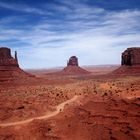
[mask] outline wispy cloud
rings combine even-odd
[[[0,7],[3,8],[10,10],[23,12],[35,14],[44,15],[48,15],[51,14],[47,11],[43,10],[39,8],[32,7],[25,4],[21,4],[11,3],[0,2]]]
[[[140,18],[140,9],[127,9],[116,11],[107,10],[102,7],[99,7],[92,5],[87,4],[86,1],[80,2],[79,0],[75,0],[75,3],[68,1],[56,1],[56,3],[45,3],[37,7],[32,7],[28,5],[12,5],[5,3],[0,2],[0,6],[7,9],[14,10],[22,12],[30,13],[32,15],[23,15],[21,18],[19,15],[2,18],[0,21],[0,26],[1,30],[0,35],[0,41],[5,45],[13,48],[19,51],[20,63],[22,67],[27,68],[38,68],[45,67],[64,66],[68,58],[72,55],[77,55],[79,59],[81,65],[104,64],[116,64],[120,63],[120,55],[122,51],[128,47],[140,45],[140,24],[139,26]],[[15,22],[18,23],[21,19],[24,24],[20,23],[15,26]],[[51,13],[49,16],[45,13]],[[34,13],[35,14],[39,15],[34,17]],[[23,6],[25,8],[20,8]],[[30,18],[32,18],[32,22]]]

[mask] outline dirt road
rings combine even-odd
[[[54,116],[55,116],[64,110],[65,105],[69,104],[73,102],[77,99],[78,96],[75,95],[74,97],[62,103],[57,106],[56,107],[56,111],[55,111],[48,113],[45,115],[37,117],[34,117],[26,120],[13,122],[9,123],[2,123],[1,122],[0,127],[5,127],[19,125],[25,124],[30,122],[34,120],[37,120],[48,119]]]

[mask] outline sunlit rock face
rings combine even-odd
[[[70,57],[69,62],[68,60],[67,66],[78,66],[78,58],[75,56],[71,56],[73,57]]]
[[[136,65],[140,65],[140,47],[135,47],[133,48],[129,48],[122,53],[122,60],[121,64],[124,65],[129,65],[127,66]]]
[[[4,47],[0,47],[0,66],[12,66],[19,67],[17,56],[17,54],[15,51],[15,57],[14,59],[11,55],[11,50],[8,48]]]

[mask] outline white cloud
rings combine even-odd
[[[0,7],[15,11],[17,11],[29,13],[43,15],[50,15],[51,13],[47,11],[37,8],[33,7],[23,4],[21,5],[22,4],[10,3],[0,2]]]
[[[9,28],[7,27],[15,21],[11,17],[6,19],[6,18],[1,20],[0,23],[1,30],[0,35],[0,41],[12,39],[17,41],[14,42],[22,45],[20,46],[14,46],[13,42],[12,43],[8,42],[9,47],[13,48],[19,52],[20,65],[24,68],[41,68],[46,67],[65,66],[68,58],[72,55],[78,55],[79,59],[81,65],[104,64],[120,64],[120,55],[122,51],[128,47],[139,46],[140,44],[140,28],[139,24],[140,20],[140,10],[125,10],[114,12],[105,10],[101,8],[97,7],[93,7],[86,5],[82,4],[76,5],[70,2],[64,1],[62,5],[54,5],[50,8],[55,11],[53,17],[58,12],[63,17],[49,18],[44,13],[45,9],[33,8],[26,6],[23,12],[35,13],[43,15],[43,19],[32,26],[30,25],[25,25],[24,28]],[[13,5],[9,7],[0,3],[0,6],[13,10],[12,7]],[[24,29],[27,26],[29,26],[28,30]],[[20,8],[16,8],[16,10],[20,10]]]

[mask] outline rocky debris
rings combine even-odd
[[[127,50],[125,50],[122,54],[122,60],[121,64],[124,65],[129,65],[127,66],[136,65],[140,65],[140,47],[135,47],[133,48],[127,48]]]
[[[11,50],[10,49],[5,47],[1,47],[0,50],[0,66],[10,66],[19,67],[18,63],[17,52],[15,52],[15,57],[14,59],[11,55]]]
[[[117,69],[110,74],[124,75],[140,75],[140,65],[135,65],[131,66],[122,66]]]
[[[68,62],[67,61],[67,66],[78,66],[78,58],[76,56],[72,56],[72,58],[71,56]]]
[[[64,68],[62,72],[63,74],[70,75],[80,75],[85,74],[89,74],[91,73],[82,68],[78,66],[68,66]]]

